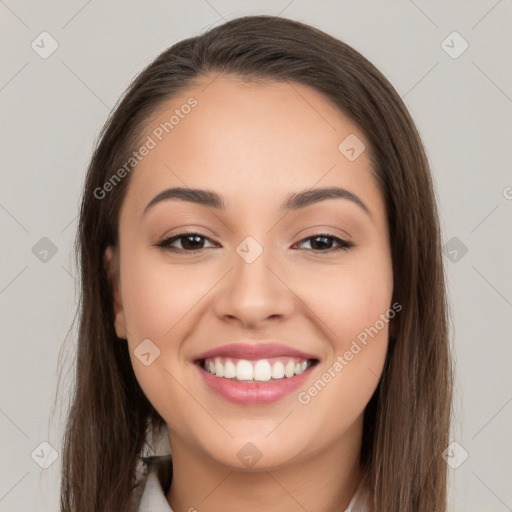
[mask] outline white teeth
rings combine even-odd
[[[224,377],[227,378],[235,378],[237,374],[237,372],[236,368],[234,364],[231,360],[227,360],[224,366]]]
[[[220,361],[219,360],[215,360],[215,374],[219,377],[223,377],[224,375],[224,368]]]
[[[268,360],[259,360],[254,367],[254,380],[263,381],[267,381],[271,379],[271,367]]]
[[[286,377],[292,377],[295,373],[295,363],[292,361],[290,361],[286,364],[284,372]]]
[[[215,357],[217,358],[204,360],[204,369],[210,373],[219,377],[231,379],[236,379],[240,381],[254,381],[265,382],[274,379],[278,379],[289,378],[302,373],[308,369],[310,365],[309,361],[296,358],[274,358],[270,360],[264,359],[256,361],[252,361],[241,359],[240,360]]]
[[[242,380],[253,380],[253,375],[254,373],[252,365],[249,361],[245,360],[239,360],[236,367],[236,375],[237,379]]]
[[[272,367],[272,372],[271,374],[272,378],[276,379],[283,378],[284,376],[284,366],[282,362],[278,361],[277,360]]]

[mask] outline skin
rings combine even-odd
[[[281,82],[244,82],[232,75],[208,76],[166,104],[151,121],[147,134],[193,96],[199,103],[133,170],[119,220],[119,247],[106,249],[105,259],[112,281],[117,335],[127,339],[135,375],[149,400],[167,423],[175,475],[167,499],[174,512],[184,512],[194,507],[199,511],[295,511],[299,509],[327,512],[346,509],[359,483],[361,475],[359,462],[364,409],[374,392],[383,369],[388,343],[388,324],[305,406],[296,397],[348,350],[355,337],[390,308],[393,284],[389,239],[384,199],[371,174],[368,150],[351,163],[337,148],[350,133],[364,141],[364,135],[318,92],[306,86]],[[316,355],[319,360],[305,387],[270,405],[235,405],[214,393],[199,376],[192,359],[203,351],[242,339],[271,339]],[[328,186],[342,187],[357,195],[368,207],[370,214],[348,199],[328,199],[284,215],[279,209],[290,193]],[[227,206],[225,212],[178,200],[162,201],[143,213],[151,199],[165,189],[176,186],[208,189],[221,194]],[[190,231],[206,237],[196,255],[174,253],[153,245],[171,236]],[[350,250],[323,253],[310,237],[325,232],[355,244]],[[147,337],[162,351],[150,366],[144,366],[133,352]],[[263,253],[249,265],[235,249],[249,235],[263,247]],[[250,470],[236,455],[248,441],[255,445],[262,457]],[[172,244],[177,250],[186,246],[187,240],[179,239]],[[335,239],[328,239],[327,249],[339,247]]]

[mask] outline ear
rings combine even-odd
[[[117,336],[123,339],[127,339],[126,320],[122,303],[120,282],[119,261],[119,254],[111,245],[105,250],[104,257],[104,266],[105,270],[112,294],[115,319],[115,323],[114,323]]]

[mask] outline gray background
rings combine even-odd
[[[64,343],[74,312],[77,294],[72,251],[80,189],[93,144],[109,112],[133,76],[170,44],[237,16],[256,13],[278,14],[309,23],[347,42],[368,58],[388,77],[407,104],[423,138],[432,167],[441,210],[446,263],[452,308],[457,375],[455,411],[452,439],[458,443],[450,453],[451,511],[512,511],[512,438],[511,333],[512,315],[511,225],[512,209],[511,141],[512,83],[511,68],[512,0],[458,1],[247,1],[207,0],[179,1],[30,1],[0,0],[0,156],[0,215],[2,243],[0,273],[1,349],[0,372],[0,512],[57,510],[63,413],[61,406],[50,415],[57,386],[59,356],[65,368],[59,394],[66,404],[74,346],[74,329]],[[46,31],[59,43],[56,51],[45,59],[31,47],[32,41],[39,52],[51,50],[51,40],[41,32]],[[465,43],[449,35],[456,30],[470,46],[455,59]]]

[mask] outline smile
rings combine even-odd
[[[216,357],[212,359],[205,359],[198,361],[194,366],[197,370],[208,391],[221,398],[233,404],[247,406],[267,405],[284,399],[300,388],[305,386],[308,379],[312,377],[314,371],[319,363],[318,359],[278,358],[279,360],[268,359],[250,360]]]
[[[306,383],[307,379],[311,378],[320,360],[314,353],[304,352],[292,346],[282,344],[275,340],[259,340],[257,344],[252,340],[246,339],[239,342],[216,347],[196,355],[191,361],[199,376],[206,385],[205,393],[213,393],[212,398],[219,397],[236,405],[263,405],[272,403],[285,398]]]
[[[255,360],[216,357],[202,360],[200,364],[204,370],[217,377],[245,383],[263,382],[274,381],[291,378],[304,372],[313,365],[315,360],[292,357],[279,357]]]

